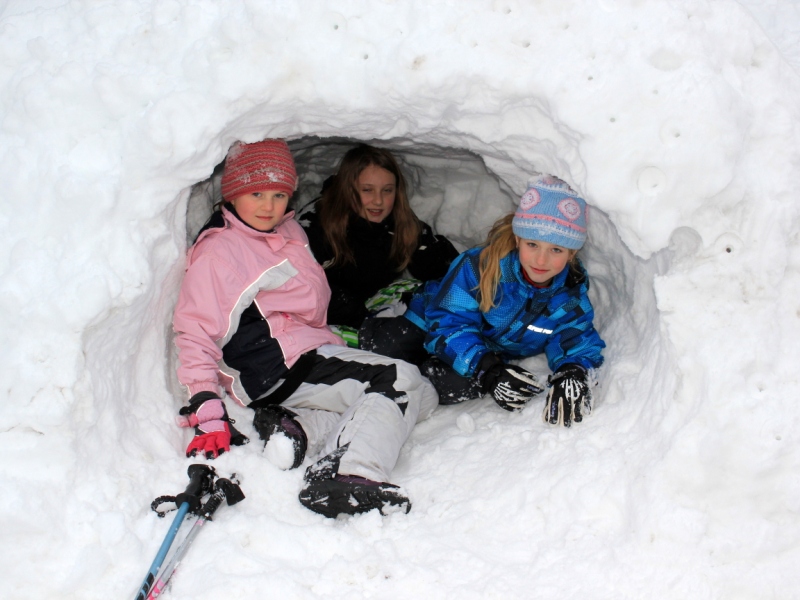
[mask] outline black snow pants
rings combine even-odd
[[[458,403],[482,397],[480,386],[474,378],[462,376],[441,360],[428,354],[424,347],[426,332],[421,329],[403,316],[386,318],[376,317],[365,320],[359,331],[359,348],[378,354],[408,362],[419,367],[422,374],[430,380],[439,395],[439,404],[445,405]]]

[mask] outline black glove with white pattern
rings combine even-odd
[[[491,394],[498,405],[505,410],[512,411],[520,410],[534,397],[543,391],[544,387],[534,374],[516,365],[506,364],[497,356],[490,353],[482,358],[478,371],[477,378],[482,387],[482,392]]]
[[[592,409],[592,397],[587,370],[577,364],[565,364],[558,368],[548,379],[550,389],[543,413],[543,420],[552,424],[562,424],[566,427],[570,427],[573,422],[581,422],[584,416],[588,416]]]

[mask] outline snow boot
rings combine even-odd
[[[398,486],[384,482],[378,482],[354,475],[342,475],[337,473],[341,457],[347,449],[346,445],[324,457],[307,469],[304,477],[307,483],[300,493],[299,498],[301,503],[311,510],[330,518],[334,518],[341,514],[355,515],[377,509],[384,515],[396,512],[408,513],[412,504]]]
[[[335,518],[341,514],[354,515],[377,509],[385,516],[393,512],[409,513],[411,503],[398,486],[383,482],[377,482],[361,477],[349,475],[337,475],[330,479],[312,480],[304,487],[299,496],[300,502],[309,509],[330,518]]]
[[[307,449],[307,437],[301,426],[295,419],[295,413],[279,405],[273,405],[256,409],[253,423],[261,438],[265,443],[264,453],[269,461],[279,468],[286,470],[297,468],[303,462]]]

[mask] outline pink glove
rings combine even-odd
[[[186,450],[186,457],[192,457],[200,453],[208,459],[212,459],[229,450],[231,445],[243,445],[249,442],[248,438],[237,431],[228,416],[223,402],[217,395],[211,392],[201,392],[192,397],[189,405],[180,409],[177,424],[182,427],[195,427],[195,435]]]
[[[177,423],[180,427],[197,427],[198,425],[212,421],[227,419],[226,409],[222,401],[217,395],[210,392],[200,392],[191,399],[189,405],[180,409],[179,415],[176,419]]]
[[[217,457],[224,452],[230,451],[231,439],[231,433],[227,422],[215,419],[195,428],[195,435],[186,450],[186,457],[193,457],[199,453],[203,455],[208,459],[212,459]]]

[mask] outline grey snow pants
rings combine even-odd
[[[294,412],[308,439],[308,455],[324,457],[341,447],[348,446],[339,461],[338,474],[358,476],[380,482],[388,482],[402,447],[416,423],[429,417],[438,404],[437,393],[427,378],[423,377],[417,367],[405,362],[361,350],[332,345],[323,345],[317,349],[317,359],[310,373],[299,387],[282,405]]]

